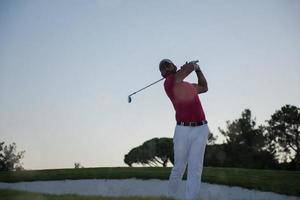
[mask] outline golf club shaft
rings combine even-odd
[[[165,78],[162,78],[152,83],[137,91],[129,95],[130,96],[131,96],[149,87],[157,83],[158,82],[159,82]]]
[[[131,103],[132,99],[131,96],[149,87],[159,82],[164,79],[166,78],[162,78],[144,87],[139,90],[134,92],[128,96],[128,103]],[[196,62],[200,62],[198,60],[194,60],[196,61],[186,62],[186,64],[194,64],[194,65],[198,63]]]

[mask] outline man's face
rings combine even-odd
[[[177,67],[172,63],[165,63],[165,67],[166,71],[171,72],[176,72],[177,71]]]
[[[165,62],[167,63],[163,63],[160,72],[161,70],[161,73],[164,77],[169,74],[175,73],[177,71],[177,67],[172,63],[171,63]]]

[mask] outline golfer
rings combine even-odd
[[[175,130],[173,139],[174,149],[174,165],[169,178],[169,188],[168,195],[175,198],[180,183],[187,165],[187,177],[185,197],[186,200],[194,200],[199,199],[199,195],[203,165],[203,161],[205,149],[209,132],[205,116],[198,94],[207,92],[208,89],[206,80],[197,62],[193,62],[187,63],[178,70],[171,60],[167,59],[164,59],[160,62],[159,67],[161,74],[165,79],[164,86],[165,91],[172,103],[176,113],[176,118],[177,124]],[[198,79],[198,83],[194,84],[183,81],[192,71],[196,72]]]

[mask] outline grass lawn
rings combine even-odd
[[[300,196],[300,172],[291,171],[271,170],[239,169],[241,168],[225,168],[205,167],[203,171],[203,182],[233,186],[240,186],[245,188],[254,189],[265,191],[270,191],[283,194]],[[26,181],[49,180],[80,179],[124,179],[128,178],[149,179],[168,179],[171,168],[165,168],[159,167],[155,168],[145,167],[118,167],[116,168],[94,168],[72,169],[35,170],[22,171],[18,172],[0,172],[0,182],[13,182]]]
[[[0,189],[0,194],[1,200],[171,200],[173,199],[162,197],[111,197],[91,196],[69,195],[51,195],[36,193],[19,191],[15,190],[4,190]]]

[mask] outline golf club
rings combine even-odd
[[[149,87],[159,82],[164,79],[166,78],[162,78],[152,83],[137,91],[133,93],[128,96],[128,103],[131,103],[132,99],[131,96]]]
[[[128,103],[131,103],[132,99],[131,96],[149,87],[163,80],[164,79],[166,78],[162,78],[152,83],[137,91],[133,93],[128,96]],[[195,60],[195,61],[186,62],[186,64],[190,63],[191,64],[196,64],[200,61],[199,60]]]

